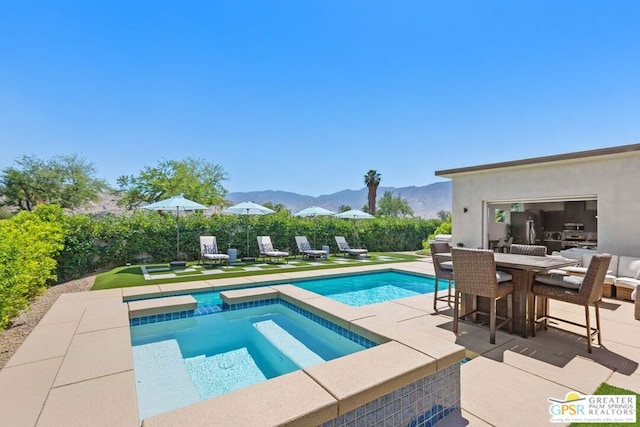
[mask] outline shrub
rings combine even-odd
[[[0,329],[4,329],[11,319],[22,309],[28,306],[29,301],[43,290],[47,283],[55,282],[57,278],[55,274],[56,257],[63,248],[62,210],[54,205],[36,207],[33,212],[23,211],[8,220],[0,221],[0,293]]]
[[[315,246],[329,245],[333,253],[338,250],[333,236],[344,235],[352,246],[363,246],[374,252],[420,250],[422,240],[436,229],[441,221],[416,218],[379,218],[357,221],[338,219],[332,217],[302,218],[293,217],[284,212],[263,216],[240,216],[216,214],[209,217],[198,212],[180,217],[180,256],[191,260],[198,259],[200,251],[198,236],[208,234],[217,236],[218,247],[223,251],[231,247],[237,248],[243,257],[246,252],[248,229],[249,255],[257,255],[256,235],[271,235],[274,246],[295,253],[295,235],[306,235],[312,244],[315,231]],[[63,280],[74,278],[95,270],[133,263],[140,263],[142,259],[151,262],[168,262],[176,257],[176,219],[175,214],[141,211],[125,215],[108,215],[97,217],[82,215],[67,217],[64,222],[65,246],[58,260],[58,276]]]

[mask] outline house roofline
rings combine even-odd
[[[628,145],[612,147],[569,153],[511,161],[495,163],[466,167],[436,171],[434,175],[442,177],[448,177],[451,175],[470,172],[475,172],[487,170],[521,166],[552,162],[572,160],[593,157],[612,155],[630,152],[640,151],[640,144],[632,144]]]

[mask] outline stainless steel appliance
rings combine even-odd
[[[575,231],[580,232],[584,232],[584,224],[582,223],[564,223],[563,226],[563,230],[566,232],[571,232]]]
[[[580,223],[564,223],[564,229],[562,233],[562,247],[565,248],[580,247],[582,243],[586,241],[587,237],[584,231],[584,224]]]
[[[536,243],[536,234],[534,222],[533,220],[526,220],[525,223],[525,240],[526,244],[528,244],[532,245]]]

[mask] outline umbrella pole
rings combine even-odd
[[[177,238],[177,243],[176,260],[180,261],[179,260],[179,245],[180,241],[179,226],[179,211],[177,208],[176,212],[177,212],[176,216],[176,220]]]
[[[249,240],[249,224],[247,220],[246,233],[246,253],[245,257],[249,258],[249,245],[250,247]]]
[[[249,240],[249,226],[250,228],[249,219],[249,209],[247,209],[246,222],[246,252],[245,257],[249,258],[250,257],[249,250],[250,245]]]

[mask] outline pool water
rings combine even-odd
[[[292,282],[294,285],[352,306],[361,306],[433,292],[435,288],[435,281],[432,277],[419,276],[405,273],[393,272],[379,272],[344,276],[329,278],[322,278]],[[193,294],[199,307],[223,304],[218,292],[203,292]],[[440,281],[439,289],[447,289],[448,285],[446,281]]]
[[[364,347],[309,319],[279,304],[272,305],[131,327],[132,347],[139,411],[141,419],[164,412],[278,376],[362,350]]]
[[[298,282],[295,285],[352,306],[361,306],[434,292],[436,282],[433,278],[397,272],[381,272],[320,279]],[[448,286],[445,280],[441,285]]]

